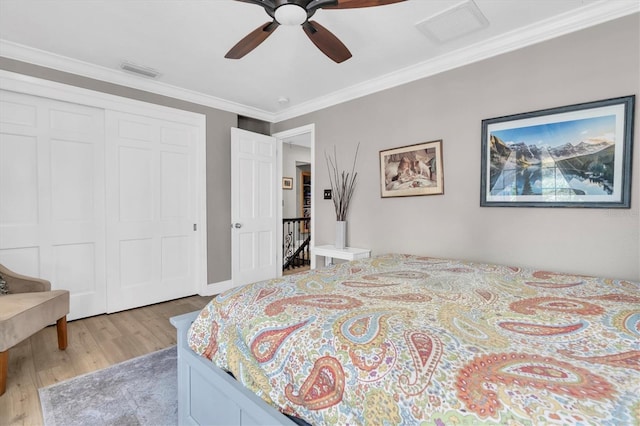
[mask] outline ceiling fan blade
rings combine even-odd
[[[229,50],[225,56],[225,58],[232,59],[240,59],[250,52],[263,42],[279,25],[275,20],[262,25],[247,35]]]
[[[407,0],[338,0],[338,5],[332,5],[322,6],[323,9],[342,9],[359,8],[379,6],[397,3],[402,2]]]
[[[352,55],[345,45],[332,33],[324,27],[314,21],[308,21],[301,25],[304,31],[309,38],[324,54],[337,63],[340,63],[352,57]]]

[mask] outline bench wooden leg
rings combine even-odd
[[[4,394],[6,390],[6,387],[8,371],[9,351],[7,350],[0,353],[0,396]]]
[[[65,350],[67,347],[67,323],[66,316],[58,319],[56,324],[58,340],[58,346],[60,350]]]

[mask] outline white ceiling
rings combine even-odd
[[[233,0],[0,0],[0,56],[8,57],[183,99],[273,122],[292,117],[538,42],[640,11],[640,0],[474,0],[488,22],[488,26],[444,43],[434,41],[416,27],[418,23],[471,0],[412,0],[390,5],[358,9],[319,10],[313,18],[336,35],[352,52],[353,57],[341,64],[334,63],[318,50],[299,27],[280,26],[271,37],[241,60],[224,59],[225,53],[245,35],[270,20],[261,6]],[[128,74],[119,68],[123,60],[158,70],[162,74],[155,80]],[[461,21],[443,28],[462,28],[468,23]],[[280,103],[279,98],[287,98],[288,102]]]

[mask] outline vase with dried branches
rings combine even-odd
[[[339,169],[337,153],[334,145],[333,156],[328,155],[325,150],[325,157],[329,174],[330,184],[332,192],[332,198],[334,205],[336,216],[336,248],[341,249],[345,248],[346,244],[346,220],[353,193],[356,185],[357,177],[357,173],[355,169],[360,144],[358,143],[354,157],[351,172]]]

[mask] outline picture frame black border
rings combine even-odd
[[[481,165],[480,188],[480,207],[525,207],[596,208],[630,208],[631,204],[632,161],[634,122],[635,95],[631,95],[558,107],[481,120]],[[488,128],[491,124],[564,113],[603,107],[613,105],[624,105],[624,119],[622,161],[622,172],[621,197],[619,201],[607,202],[568,202],[564,201],[558,202],[541,202],[487,201],[486,185],[488,177],[487,162],[488,136]]]

